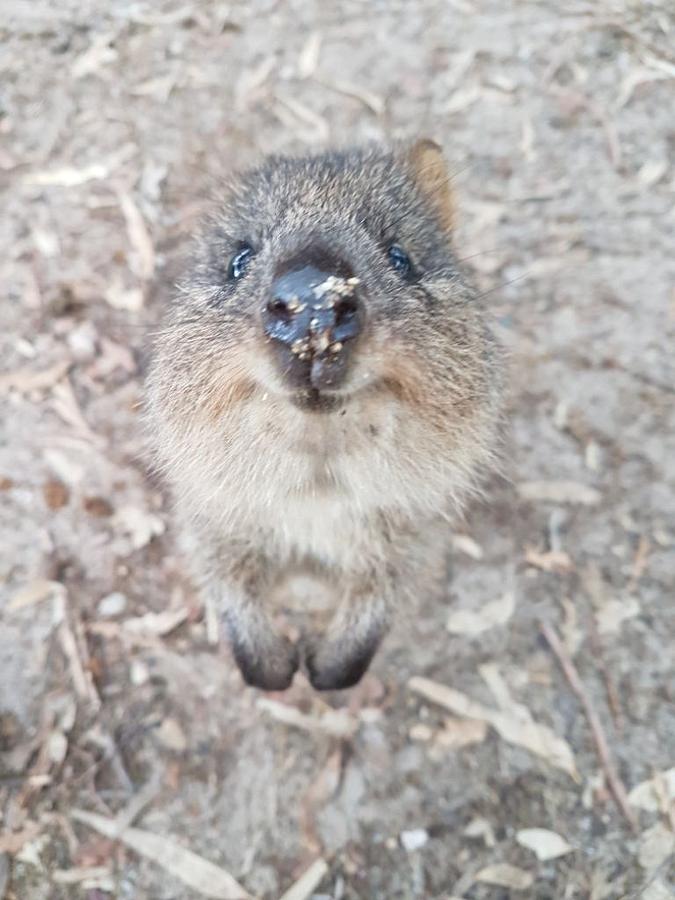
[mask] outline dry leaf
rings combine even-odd
[[[453,548],[462,552],[471,558],[477,560],[482,559],[484,554],[483,548],[473,539],[470,536],[462,534],[455,534],[452,538],[452,542]]]
[[[125,288],[122,282],[118,280],[113,280],[106,290],[104,295],[107,302],[113,308],[130,312],[137,312],[142,309],[144,302],[144,298],[143,291],[139,288]]]
[[[647,66],[655,69],[660,72],[664,73],[669,78],[675,78],[675,63],[670,62],[667,60],[657,56],[645,54],[643,60]]]
[[[658,160],[653,160],[645,162],[638,171],[636,177],[638,182],[644,187],[651,187],[659,182],[668,171],[668,160],[663,158]]]
[[[647,885],[640,895],[640,900],[674,900],[675,895],[671,889],[658,878]]]
[[[418,742],[428,742],[433,738],[434,734],[433,729],[429,726],[423,723],[415,723],[409,730],[408,734],[411,740]]]
[[[516,486],[519,494],[524,500],[549,502],[563,504],[572,504],[588,506],[597,505],[601,500],[601,493],[596,489],[580,483],[569,481],[562,480],[558,481],[538,481],[522,482]]]
[[[69,492],[67,488],[62,482],[53,479],[48,481],[44,484],[42,489],[44,498],[47,505],[51,510],[56,510],[61,508],[68,503],[69,496]]]
[[[323,732],[335,737],[344,738],[353,736],[358,728],[358,721],[345,709],[327,709],[318,716],[303,713],[295,707],[267,698],[263,697],[258,699],[257,704],[258,708],[266,712],[279,722],[308,731],[314,731]]]
[[[534,880],[532,875],[528,872],[524,870],[506,863],[499,863],[487,867],[478,872],[475,877],[476,881],[507,888],[518,891],[523,890],[528,890],[532,885]]]
[[[175,72],[167,75],[161,76],[149,79],[139,84],[133,89],[131,93],[136,96],[144,96],[153,98],[157,103],[162,104],[166,103],[169,98],[177,80]]]
[[[663,823],[659,822],[644,832],[640,838],[638,857],[639,863],[649,876],[653,874],[675,851],[675,834],[667,827]]]
[[[280,898],[280,900],[308,900],[330,869],[324,859],[316,859],[303,874]]]
[[[11,855],[15,855],[20,852],[23,847],[41,833],[41,827],[39,823],[28,821],[21,830],[12,832],[6,831],[0,834],[0,854],[7,853]]]
[[[71,75],[73,79],[78,79],[96,72],[103,66],[114,62],[118,56],[117,51],[110,46],[115,34],[103,33],[94,36],[89,48],[76,58],[71,67]]]
[[[50,733],[47,739],[46,745],[47,751],[47,755],[51,764],[58,767],[64,760],[66,756],[68,748],[68,742],[66,736],[61,731],[55,730]]]
[[[623,622],[636,616],[640,613],[640,606],[638,602],[635,598],[628,598],[624,601],[618,600],[608,600],[595,610],[595,617],[599,634],[618,633]]]
[[[48,448],[44,450],[44,458],[49,467],[63,482],[72,487],[76,486],[82,482],[85,474],[85,468],[81,465],[73,460],[73,456],[52,448]]]
[[[573,570],[573,564],[571,559],[567,553],[563,551],[552,551],[542,552],[538,551],[533,548],[526,548],[524,556],[526,562],[530,565],[550,573],[564,573]]]
[[[133,271],[143,280],[148,280],[152,278],[155,268],[155,254],[153,244],[148,230],[142,215],[136,203],[129,194],[120,192],[118,198],[125,220],[129,242],[134,250],[137,258],[132,266]]]
[[[322,35],[318,32],[313,32],[307,40],[298,58],[298,78],[308,78],[317,70],[322,42]]]
[[[165,636],[175,629],[188,618],[188,610],[185,606],[180,608],[165,610],[158,613],[150,612],[142,616],[128,619],[122,623],[123,630],[133,635],[151,637]]]
[[[569,598],[563,598],[561,601],[564,613],[564,621],[561,629],[565,646],[570,656],[574,656],[579,647],[583,641],[584,633],[578,626],[578,618],[576,608],[573,603]]]
[[[481,676],[490,690],[500,710],[518,709],[512,698],[509,688],[496,663],[486,663],[478,667]]]
[[[573,847],[561,836],[555,832],[541,828],[520,829],[516,834],[516,840],[522,846],[533,851],[537,857],[539,861],[546,861],[560,857],[574,851]]]
[[[631,805],[649,812],[656,812],[660,811],[662,803],[672,803],[675,799],[675,767],[660,773],[653,778],[636,785],[628,794],[628,801]]]
[[[496,839],[492,824],[486,819],[478,817],[470,822],[466,827],[463,832],[465,836],[476,839],[482,839],[486,847],[491,848],[496,846]]]
[[[127,828],[118,833],[117,824],[114,820],[82,810],[73,809],[71,815],[74,820],[87,825],[110,839],[120,841],[138,854],[154,862],[195,891],[204,896],[218,900],[249,900],[250,896],[227,871],[184,847],[169,837],[134,828]]]
[[[275,96],[282,109],[287,109],[299,123],[309,126],[311,130],[308,136],[314,138],[318,141],[324,142],[328,139],[330,130],[328,123],[325,118],[294,98],[277,93]],[[284,121],[283,115],[279,116]],[[293,122],[288,123],[293,127]],[[276,111],[280,111],[279,106]]]
[[[480,97],[480,90],[474,85],[469,86],[456,90],[451,96],[445,108],[445,114],[451,115],[465,110],[475,103]]]
[[[36,371],[30,368],[17,369],[0,375],[0,395],[13,389],[21,393],[26,393],[43,390],[54,386],[64,375],[70,367],[70,362],[62,361],[40,371]]]
[[[87,422],[81,410],[69,378],[65,379],[54,386],[51,407],[70,428],[78,435],[94,443],[99,443],[101,440],[100,436],[96,435]]]
[[[66,601],[67,595],[65,589],[54,597],[53,612],[53,623],[58,626],[57,635],[62,651],[68,663],[75,690],[79,697],[96,709],[100,708],[101,703],[93,678],[88,649],[81,624],[75,615],[72,628],[66,612]]]
[[[487,725],[484,721],[469,719],[459,719],[449,718],[434,739],[434,744],[444,748],[455,749],[481,742],[485,739],[487,732]]]
[[[136,507],[126,506],[119,509],[115,516],[115,524],[120,531],[129,536],[133,548],[137,550],[147,545],[154,537],[162,534],[165,530],[165,525],[162,519],[158,516]]]
[[[646,67],[640,67],[632,70],[623,81],[615,104],[617,111],[629,103],[637,87],[652,82],[665,79],[668,77],[665,73],[655,72],[651,69]]]
[[[579,779],[572,751],[568,743],[557,735],[548,727],[535,722],[525,707],[518,705],[509,711],[488,709],[460,692],[446,686],[422,677],[415,677],[409,680],[409,688],[414,692],[464,718],[481,720],[492,726],[504,740],[521,747],[546,760],[553,766],[569,774],[575,780]]]
[[[262,59],[260,63],[253,67],[243,67],[235,88],[235,108],[238,110],[243,110],[249,101],[253,98],[275,69],[277,62],[275,56],[271,55]]]
[[[62,870],[56,870],[51,875],[52,880],[58,884],[79,884],[85,882],[94,881],[99,882],[103,879],[107,879],[111,877],[112,873],[110,868],[103,866],[89,866]]]
[[[23,181],[27,185],[73,187],[78,186],[93,180],[101,180],[107,178],[110,173],[107,167],[101,164],[94,164],[83,168],[66,167],[52,170],[37,171],[24,176]]]
[[[8,611],[15,611],[51,598],[56,594],[64,591],[64,586],[59,582],[42,579],[39,579],[25,586],[12,596],[7,606]]]
[[[305,846],[314,853],[320,853],[322,846],[322,842],[317,829],[316,814],[335,794],[340,785],[342,770],[343,755],[342,748],[337,748],[329,757],[316,778],[309,787],[301,799],[299,807],[299,822]]]
[[[458,610],[452,613],[448,619],[446,626],[450,633],[474,637],[494,627],[506,624],[513,614],[515,607],[514,597],[512,593],[506,593],[501,599],[490,602],[478,610]]]
[[[324,86],[346,96],[359,100],[364,106],[378,116],[382,115],[385,109],[385,104],[383,99],[371,91],[341,80],[335,81],[331,81],[320,79],[316,79]]]
[[[182,729],[177,721],[172,718],[165,718],[154,732],[155,736],[162,746],[169,750],[178,753],[184,752],[187,746],[187,739]]]
[[[119,368],[125,372],[131,374],[135,373],[137,367],[133,354],[128,348],[105,337],[100,338],[100,352],[88,371],[94,378],[104,378]]]

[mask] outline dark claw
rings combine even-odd
[[[231,641],[232,650],[236,662],[246,683],[251,686],[268,691],[283,691],[289,687],[299,666],[299,653],[297,647],[287,639],[279,637],[273,649],[265,651],[257,651],[234,640]]]
[[[344,640],[321,644],[316,649],[311,648],[307,651],[305,660],[310,682],[316,690],[333,690],[351,688],[359,682],[367,670],[380,643],[380,634],[357,646]]]

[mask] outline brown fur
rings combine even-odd
[[[439,523],[455,515],[492,461],[499,404],[500,360],[474,291],[457,268],[451,248],[450,227],[454,213],[439,147],[426,140],[412,147],[373,148],[298,160],[273,159],[259,169],[233,178],[220,206],[198,240],[194,263],[164,320],[148,381],[148,415],[154,457],[172,485],[181,533],[198,582],[227,625],[236,657],[248,682],[276,690],[288,686],[302,657],[317,688],[352,685],[367,667],[395,607],[414,591],[431,591],[439,570],[429,557]],[[261,329],[260,316],[276,265],[317,240],[334,248],[354,268],[364,292],[367,322],[330,411],[317,414],[294,405]],[[273,587],[292,570],[313,572],[333,594],[336,612],[324,635],[308,635],[297,649],[273,630],[265,602]],[[242,281],[228,282],[227,263],[243,240],[257,251]],[[387,248],[393,242],[403,246],[413,260],[415,277],[405,280],[388,265]]]

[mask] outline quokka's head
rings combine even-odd
[[[185,401],[196,410],[201,404],[211,417],[257,395],[271,396],[307,413],[334,413],[360,395],[380,393],[382,399],[426,405],[442,418],[453,407],[457,416],[468,415],[471,407],[486,406],[493,391],[491,344],[473,291],[458,270],[451,244],[453,212],[448,173],[439,146],[424,139],[415,144],[385,149],[373,147],[302,158],[270,158],[261,167],[234,176],[226,187],[221,205],[206,224],[198,241],[195,261],[176,299],[157,354],[181,381],[181,392],[193,391]]]

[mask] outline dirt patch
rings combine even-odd
[[[0,505],[0,896],[32,900],[107,896],[161,900],[205,896],[223,882],[184,859],[178,850],[158,861],[134,831],[117,841],[76,810],[176,842],[227,872],[255,897],[277,898],[313,864],[316,897],[353,898],[660,898],[671,896],[674,779],[675,733],[672,650],[675,567],[675,238],[674,196],[675,16],[668,2],[563,5],[477,0],[399,4],[168,3],[10,2],[0,26],[0,181],[3,185]],[[270,705],[244,686],[226,650],[209,646],[200,603],[182,573],[164,491],[143,462],[139,409],[146,342],[206,198],[224,172],[267,152],[421,134],[441,139],[454,166],[460,214],[457,250],[489,298],[513,371],[505,473],[458,525],[447,598],[425,598],[388,640],[360,689],[320,699],[301,681]],[[543,620],[559,635],[596,712],[637,827],[634,832],[612,796],[582,707],[540,631]],[[452,709],[413,689],[420,676],[456,691]],[[522,737],[534,730],[549,736],[538,749]]]

